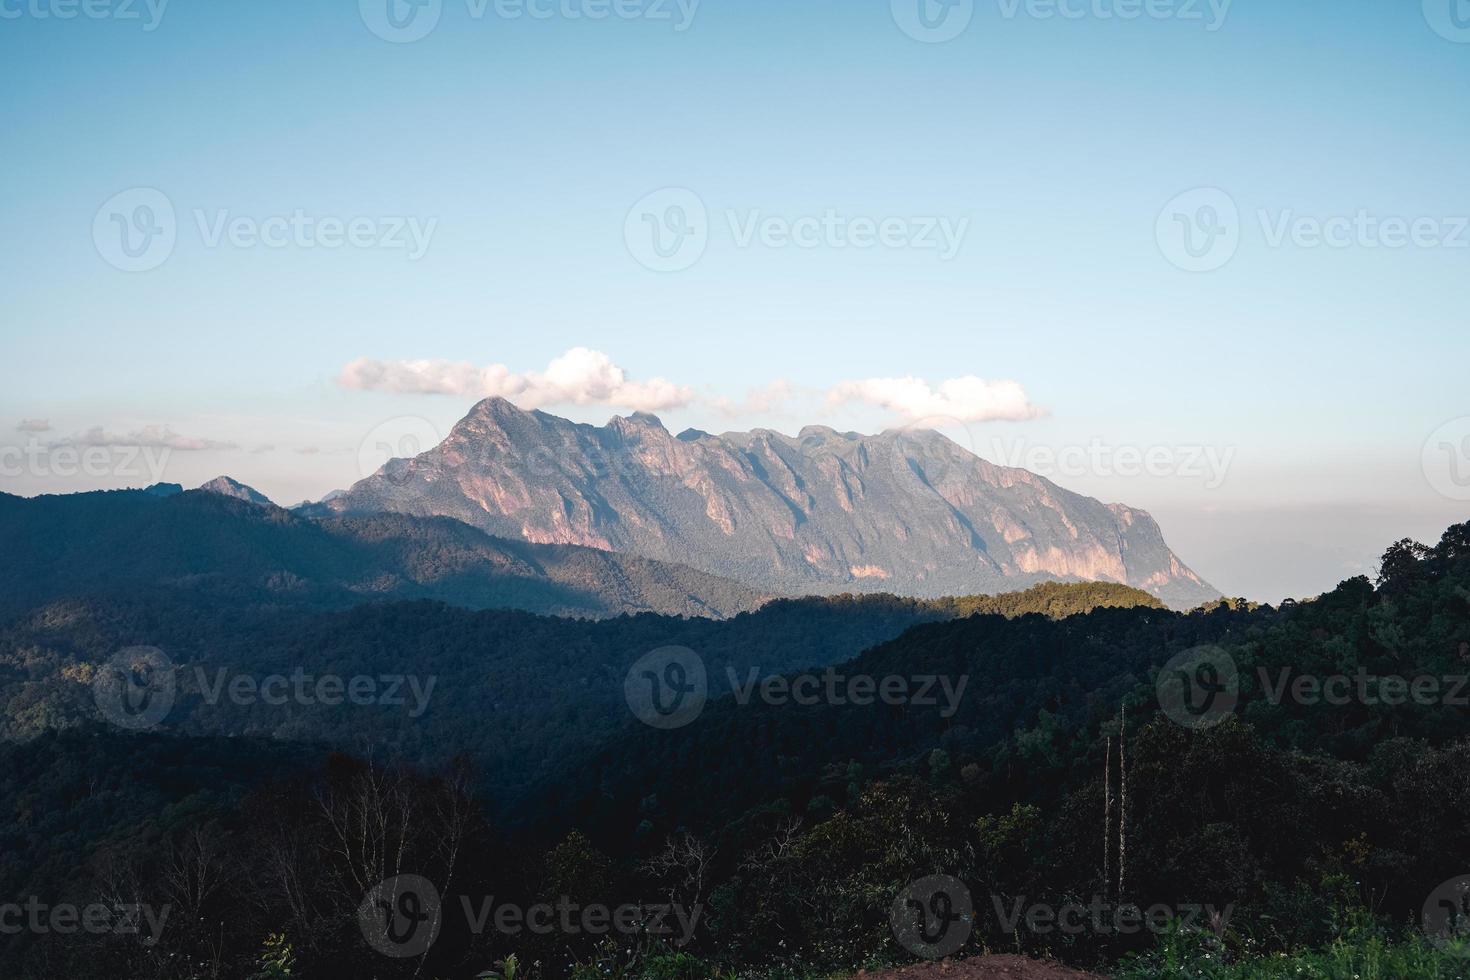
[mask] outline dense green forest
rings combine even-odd
[[[1392,963],[1382,975],[1465,976],[1468,961],[1419,932],[1420,913],[1442,884],[1470,871],[1470,720],[1459,685],[1470,670],[1470,524],[1452,527],[1433,548],[1402,541],[1386,552],[1379,580],[1351,579],[1317,600],[1276,608],[1226,602],[1185,615],[1141,604],[1059,617],[1022,613],[1013,597],[952,607],[877,598],[787,601],[722,623],[638,615],[590,624],[415,603],[284,614],[246,608],[211,616],[189,601],[67,600],[15,619],[2,636],[6,733],[0,804],[8,818],[0,880],[8,897],[169,909],[159,936],[26,931],[0,946],[0,974],[9,977],[472,977],[485,970],[549,977],[810,976],[914,959],[889,922],[903,885],[940,874],[960,883],[975,907],[960,954],[1012,950],[1133,976],[1251,976],[1277,960],[1330,977],[1326,964]],[[89,670],[128,642],[172,648],[179,664],[231,664],[257,672],[305,664],[342,673],[434,672],[443,693],[418,720],[403,710],[215,709],[184,683],[169,721],[152,732],[126,733],[87,719]],[[790,674],[831,667],[847,677],[965,677],[964,696],[952,705],[741,702],[714,681],[729,666]],[[710,667],[711,700],[693,723],[667,731],[633,722],[620,698],[630,663],[660,645],[690,648]],[[383,956],[358,912],[381,884],[407,874],[433,883],[433,943],[409,958]],[[490,906],[685,910],[691,922],[645,915],[628,931],[498,929]],[[1093,904],[1169,912],[1163,931],[1008,929],[1011,910]],[[1347,699],[1317,696],[1335,676],[1353,679]],[[1176,687],[1205,679],[1203,700]]]
[[[730,678],[756,670],[763,676],[840,663],[916,624],[961,616],[979,607],[1066,615],[1102,604],[1158,605],[1150,595],[1115,584],[1044,585],[1024,593],[929,602],[880,595],[780,600],[725,621],[640,614],[597,621],[547,617],[514,610],[468,610],[433,602],[370,604],[330,611],[202,600],[190,591],[170,590],[128,599],[115,594],[47,603],[0,630],[0,735],[13,741],[98,716],[92,686],[98,667],[118,650],[135,646],[159,647],[178,668],[177,699],[162,725],[183,734],[222,734],[317,740],[352,750],[367,744],[413,765],[432,766],[461,753],[475,759],[498,817],[514,823],[528,814],[521,801],[529,787],[564,773],[567,759],[581,757],[636,724],[624,699],[623,683],[630,664],[652,649],[675,645],[697,650],[708,670],[711,698],[728,692]],[[396,677],[402,705],[325,704],[233,699],[226,686],[239,678],[288,677],[299,669],[308,677],[371,678],[385,695]]]

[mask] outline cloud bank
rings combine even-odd
[[[156,448],[184,452],[230,450],[238,448],[235,443],[187,437],[179,435],[166,426],[151,425],[130,433],[120,434],[107,432],[100,426],[89,429],[79,435],[60,441],[58,445],[113,448],[122,447]]]
[[[599,404],[652,412],[684,407],[694,401],[693,389],[658,378],[640,382],[629,380],[625,372],[604,353],[579,346],[554,359],[543,372],[514,372],[499,363],[480,368],[470,363],[439,360],[387,361],[360,358],[343,367],[337,382],[350,389],[415,394],[446,394],[480,398],[501,396],[528,410],[560,404],[586,405]]]
[[[852,402],[871,404],[894,412],[910,421],[935,418],[947,418],[965,422],[976,422],[1002,420],[1017,421],[1037,418],[1045,414],[1043,410],[1032,404],[1021,385],[1009,380],[991,381],[969,375],[942,381],[935,389],[927,381],[912,376],[900,378],[875,378],[842,382],[830,389],[827,397],[828,407],[835,407]]]
[[[344,388],[405,394],[436,394],[474,398],[503,397],[526,409],[565,405],[605,405],[650,412],[690,407],[697,400],[693,388],[660,378],[634,382],[606,353],[579,346],[554,359],[544,371],[515,372],[500,363],[487,366],[444,360],[410,360],[384,361],[363,357],[346,364],[336,380]],[[967,423],[1000,420],[1016,421],[1039,418],[1047,413],[1032,403],[1020,383],[966,375],[941,381],[936,385],[915,376],[845,380],[825,390],[825,407],[829,412],[853,402],[885,409],[905,422],[944,419]],[[749,391],[742,401],[719,397],[702,397],[700,403],[726,417],[766,415],[783,410],[787,403],[805,391],[820,396],[820,392],[803,389],[785,379]]]

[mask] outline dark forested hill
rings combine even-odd
[[[737,583],[683,566],[568,545],[539,545],[498,539],[451,519],[382,515],[318,521],[207,490],[172,494],[124,491],[31,498],[0,495],[0,537],[7,560],[0,564],[0,615],[56,598],[104,593],[137,595],[158,589],[186,591],[211,601],[338,607],[375,599],[435,599],[471,608],[519,608],[552,615],[596,617],[648,611],[671,615],[727,616],[755,609],[769,597]]]
[[[177,668],[179,698],[160,726],[183,732],[309,739],[348,748],[369,744],[431,766],[463,752],[476,759],[488,789],[511,807],[527,785],[559,776],[570,761],[581,758],[634,721],[623,689],[631,666],[650,651],[676,646],[698,652],[708,676],[708,695],[716,700],[730,690],[730,677],[757,671],[760,677],[839,663],[918,624],[945,619],[979,607],[1077,612],[1102,603],[1157,604],[1150,596],[1114,586],[1066,585],[1014,595],[927,602],[881,596],[783,599],[725,621],[646,614],[595,621],[552,618],[512,610],[472,611],[430,602],[372,604],[341,611],[200,604],[192,593],[169,592],[49,602],[0,630],[0,735],[13,740],[98,717],[91,682],[99,665],[124,647],[158,647]],[[424,706],[328,705],[291,698],[278,705],[252,695],[244,704],[219,687],[220,679],[289,677],[298,671],[309,677],[402,677],[401,693],[407,701],[422,692]]]
[[[1433,550],[1401,543],[1387,554],[1380,588],[1358,577],[1315,600],[1278,609],[1224,604],[1188,615],[1150,608],[1105,609],[1055,622],[1033,615],[1011,619],[985,615],[920,625],[840,666],[845,676],[874,678],[930,676],[969,683],[950,711],[947,705],[820,703],[809,706],[727,698],[709,705],[696,722],[672,732],[633,727],[585,762],[543,802],[583,825],[632,832],[651,815],[642,802],[655,796],[668,827],[701,825],[771,799],[806,802],[817,791],[827,767],[855,763],[868,767],[919,758],[941,748],[957,761],[992,761],[995,747],[1013,742],[1003,770],[1071,751],[1068,743],[1100,728],[1125,701],[1138,709],[1140,725],[1160,707],[1153,685],[1161,666],[1186,650],[1209,649],[1230,664],[1236,714],[1284,748],[1308,748],[1359,761],[1393,738],[1420,738],[1436,743],[1470,733],[1470,525],[1459,525]],[[1416,679],[1434,693],[1430,703],[1381,697],[1375,687],[1359,694],[1356,677]],[[1320,696],[1303,704],[1288,686],[1301,679],[1347,678],[1341,705]],[[618,794],[589,788],[619,786]],[[1003,778],[1028,778],[1013,770]]]
[[[71,901],[138,896],[179,913],[153,946],[116,937],[35,935],[0,949],[0,973],[22,977],[193,976],[333,975],[474,977],[512,953],[546,977],[773,975],[804,977],[908,958],[888,920],[903,883],[947,874],[973,897],[977,914],[962,953],[1003,947],[1112,970],[1127,955],[1132,976],[1159,976],[1158,965],[1206,977],[1222,961],[1346,942],[1377,949],[1391,936],[1422,966],[1360,975],[1460,977],[1450,956],[1401,933],[1439,886],[1470,868],[1470,726],[1463,680],[1470,671],[1470,525],[1459,525],[1432,548],[1401,541],[1386,553],[1379,580],[1351,579],[1315,601],[1275,608],[1223,603],[1185,615],[1153,607],[1099,608],[1072,617],[955,615],[956,610],[1069,606],[1049,588],[1026,596],[930,604],[876,597],[781,601],[725,621],[644,615],[582,622],[416,601],[329,611],[230,604],[208,610],[189,592],[53,601],[0,630],[0,690],[10,746],[0,750],[4,887]],[[491,894],[516,901],[682,902],[703,912],[688,946],[607,944],[596,935],[475,932],[453,918],[424,960],[388,960],[364,942],[355,915],[367,884],[400,872],[432,878],[451,907]],[[95,727],[97,666],[127,644],[156,644],[176,664],[177,700],[155,730],[138,734]],[[1018,903],[1177,909],[1205,903],[1231,918],[1154,932],[1006,930],[996,913]],[[241,696],[299,671],[314,676],[437,679],[426,704],[271,702]],[[707,673],[709,701],[679,725],[652,727],[628,695],[630,678],[687,684],[696,663]],[[1325,699],[1279,677],[1368,678],[1392,682]],[[936,701],[871,699],[886,679],[940,679]],[[631,671],[649,652],[685,652]],[[875,680],[862,704],[847,680]],[[359,760],[326,756],[328,746],[352,749]]]

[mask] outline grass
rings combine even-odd
[[[1397,943],[1375,935],[1340,939],[1324,949],[1250,957],[1226,962],[1218,952],[1168,943],[1159,950],[1128,961],[1113,974],[1115,980],[1299,980],[1470,980],[1470,946],[1441,949],[1422,937],[1412,937]]]

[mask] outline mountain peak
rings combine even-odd
[[[269,498],[252,488],[228,476],[222,475],[201,485],[199,490],[237,499],[262,506],[274,506]]]
[[[509,400],[501,396],[493,396],[483,399],[474,406],[465,418],[487,418],[499,420],[511,418],[524,418],[533,414],[522,409]]]
[[[1110,508],[1023,469],[994,466],[933,430],[898,429],[874,437],[809,425],[795,438],[768,430],[714,435],[687,431],[676,440],[657,417],[644,411],[612,418],[605,426],[580,425],[543,412],[526,413],[502,399],[486,399],[455,427],[454,436],[409,467],[392,464],[323,507],[337,515],[390,511],[454,517],[495,535],[541,543],[574,544],[687,564],[774,592],[887,591],[923,597],[1003,591],[1047,580],[1109,581],[1140,587],[1176,605],[1191,606],[1218,595],[1173,556],[1155,522],[1131,508]]]
[[[651,430],[658,433],[668,434],[662,422],[657,416],[647,412],[639,411],[627,416],[617,416],[610,420],[608,427],[612,429],[626,434]]]

